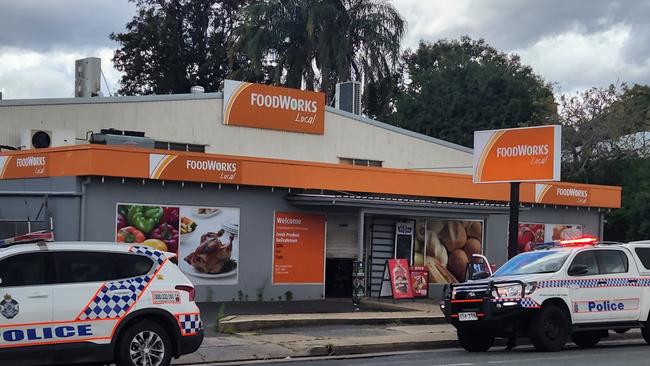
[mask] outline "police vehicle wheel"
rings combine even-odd
[[[457,333],[458,339],[460,344],[466,351],[471,352],[484,352],[490,349],[494,343],[495,337],[489,333],[483,332],[478,331],[465,328],[458,328]]]
[[[568,340],[569,332],[569,326],[567,317],[564,311],[557,306],[549,304],[543,307],[533,318],[530,325],[530,339],[536,349],[542,351],[558,351],[562,349]]]
[[[599,332],[585,331],[587,332],[576,332],[571,335],[572,340],[578,347],[583,348],[592,348],[596,346],[599,342],[601,338]]]
[[[647,321],[645,325],[645,327],[641,328],[641,332],[643,337],[647,344],[650,344],[650,321]]]
[[[169,335],[162,327],[155,323],[148,321],[142,321],[132,325],[126,330],[122,336],[117,350],[116,361],[117,366],[169,366],[171,361],[172,347]]]

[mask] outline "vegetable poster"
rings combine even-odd
[[[178,254],[178,266],[194,284],[238,284],[239,236],[239,208],[221,207],[177,206],[165,206],[137,204],[117,204],[116,241],[144,245],[160,250]]]

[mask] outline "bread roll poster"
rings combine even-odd
[[[416,222],[416,232],[414,246],[414,266],[425,266],[429,274],[429,283],[452,283],[464,281],[466,266],[473,254],[483,254],[483,222],[479,221],[461,220],[419,219]]]

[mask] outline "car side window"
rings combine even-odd
[[[627,255],[623,252],[619,250],[600,250],[596,251],[596,255],[598,262],[601,275],[602,274],[628,273],[628,266],[629,265]]]
[[[571,264],[569,268],[569,272],[577,266],[582,266],[586,267],[586,271],[582,273],[578,274],[574,274],[573,276],[580,276],[599,275],[599,270],[598,263],[593,250],[578,253]]]
[[[49,254],[37,252],[38,253],[28,253],[15,255],[7,258],[0,261],[0,287],[33,286],[47,284],[50,279],[46,272],[49,267],[47,258]]]
[[[143,256],[124,253],[89,252],[79,251],[66,251],[54,253],[55,257],[58,283],[103,282],[134,277],[148,273],[153,264],[152,260]]]

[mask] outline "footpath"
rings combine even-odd
[[[336,355],[343,355],[439,348],[457,344],[455,330],[445,323],[436,300],[404,301],[394,305],[391,300],[365,300],[359,311],[355,311],[349,299],[335,300],[329,300],[281,303],[225,303],[223,317],[217,317],[221,304],[207,303],[200,305],[206,329],[206,337],[199,351],[176,360],[173,364],[221,363]]]

